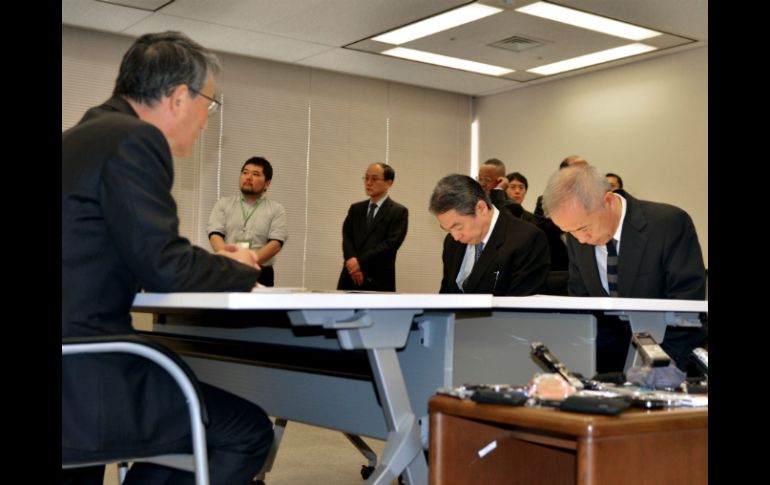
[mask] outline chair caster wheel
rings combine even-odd
[[[362,465],[361,470],[360,472],[363,479],[365,480],[371,476],[375,469],[376,468],[372,466]]]

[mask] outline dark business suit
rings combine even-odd
[[[129,313],[135,295],[141,288],[155,292],[215,291],[248,291],[258,278],[259,272],[242,264],[195,247],[179,235],[176,207],[171,191],[173,179],[172,154],[161,130],[139,119],[129,104],[121,98],[112,98],[103,105],[89,110],[78,125],[62,133],[62,337],[96,335],[125,334],[134,332]],[[174,383],[150,364],[138,364],[122,356],[79,356],[62,367],[62,390],[78,389],[78,393],[62,393],[62,454],[70,459],[105,457],[114,449],[151,454],[158,452],[188,452],[190,444],[187,406]],[[259,468],[272,441],[272,426],[261,409],[231,394],[203,384],[202,388],[210,419],[207,429],[212,483],[247,483],[241,478]],[[139,476],[142,469],[153,470],[143,465],[130,473],[145,483],[156,483],[147,475]],[[133,399],[139,388],[144,389],[140,413],[136,413]],[[222,468],[238,469],[234,473],[222,474]],[[238,412],[241,416],[233,419],[230,412]]]
[[[338,282],[337,290],[385,291],[396,292],[395,266],[397,251],[406,237],[408,226],[408,209],[388,197],[379,208],[371,225],[367,228],[367,216],[370,200],[368,199],[351,205],[343,224],[342,234],[343,238],[342,244],[344,261],[356,256],[364,276],[364,282],[362,286],[355,285],[344,264]]]
[[[490,199],[497,209],[503,211],[508,211],[515,217],[536,225],[536,220],[534,214],[524,209],[522,205],[509,198],[504,190],[498,189],[491,190],[489,195]]]
[[[627,208],[622,230],[618,260],[618,296],[630,298],[681,299],[705,300],[705,270],[701,250],[692,220],[686,212],[672,205],[639,200],[625,193]],[[569,259],[569,294],[573,296],[607,296],[599,278],[594,246],[580,243],[573,236],[567,235],[567,244]],[[684,370],[686,366],[689,352],[700,343],[698,337],[704,333],[699,329],[668,327],[663,346]]]
[[[541,229],[545,234],[549,244],[551,263],[550,267],[551,271],[568,271],[569,259],[565,245],[562,239],[563,232],[551,219],[545,216],[543,206],[542,195],[538,197],[535,210],[533,214],[537,227]]]
[[[544,234],[534,226],[514,217],[506,211],[500,211],[496,224],[484,249],[461,290],[455,282],[465,255],[467,245],[456,241],[448,234],[445,239],[443,253],[443,276],[439,293],[489,293],[499,296],[524,296],[538,293],[545,282],[549,265],[548,247]]]

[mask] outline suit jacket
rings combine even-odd
[[[450,234],[445,237],[443,255],[443,275],[440,293],[491,293],[497,296],[523,296],[535,294],[543,287],[548,273],[549,263],[548,245],[544,234],[533,225],[516,218],[506,211],[500,211],[497,222],[482,253],[465,282],[464,289],[460,289],[455,281],[459,272],[468,245],[455,241]]]
[[[208,253],[179,235],[175,201],[171,194],[173,175],[172,155],[165,137],[158,128],[140,120],[126,100],[114,97],[101,106],[91,109],[76,126],[62,133],[62,337],[133,333],[129,310],[139,288],[157,292],[204,291],[248,291],[258,279],[259,272],[235,261]],[[62,388],[68,390],[70,382],[80,385],[77,395],[62,395],[62,449],[96,449],[110,444],[108,440],[118,434],[126,445],[160,436],[170,440],[184,436],[188,428],[186,407],[175,385],[150,365],[142,365],[114,355],[105,357],[81,356],[62,368]],[[143,415],[123,420],[117,431],[114,427],[104,428],[108,412],[121,412],[140,386],[149,389]],[[161,432],[156,429],[158,415],[169,419]],[[97,436],[85,434],[96,429],[105,432]]]
[[[545,234],[549,244],[550,255],[551,259],[551,271],[564,271],[568,270],[569,264],[569,259],[566,246],[561,237],[562,233],[561,229],[549,218],[545,216],[543,207],[542,196],[538,196],[535,210],[533,214],[537,227],[541,229]]]
[[[639,200],[625,193],[627,208],[622,230],[618,261],[618,296],[634,298],[683,299],[701,300],[705,298],[705,270],[701,250],[692,220],[686,212],[672,205]],[[608,296],[601,284],[593,245],[581,244],[573,236],[567,235],[567,246],[570,260],[569,271],[569,294],[573,296]]]
[[[406,237],[408,226],[408,209],[388,197],[378,210],[371,226],[367,228],[366,219],[370,200],[368,199],[351,205],[343,224],[342,235],[343,239],[342,243],[344,262],[353,257],[357,258],[364,274],[364,283],[361,287],[354,284],[344,265],[339,278],[337,290],[385,291],[396,292],[395,266],[397,251]]]
[[[504,190],[494,189],[490,193],[490,200],[497,209],[501,211],[508,211],[515,217],[530,223],[537,225],[537,221],[534,214],[524,209],[522,205],[509,198]]]

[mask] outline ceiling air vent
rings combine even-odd
[[[537,47],[539,47],[552,42],[519,35],[515,35],[487,45],[489,46],[503,49],[515,52],[520,52]]]

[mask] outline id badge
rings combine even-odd
[[[237,240],[236,239],[235,244],[242,248],[246,249],[250,249],[250,241],[248,240]]]

